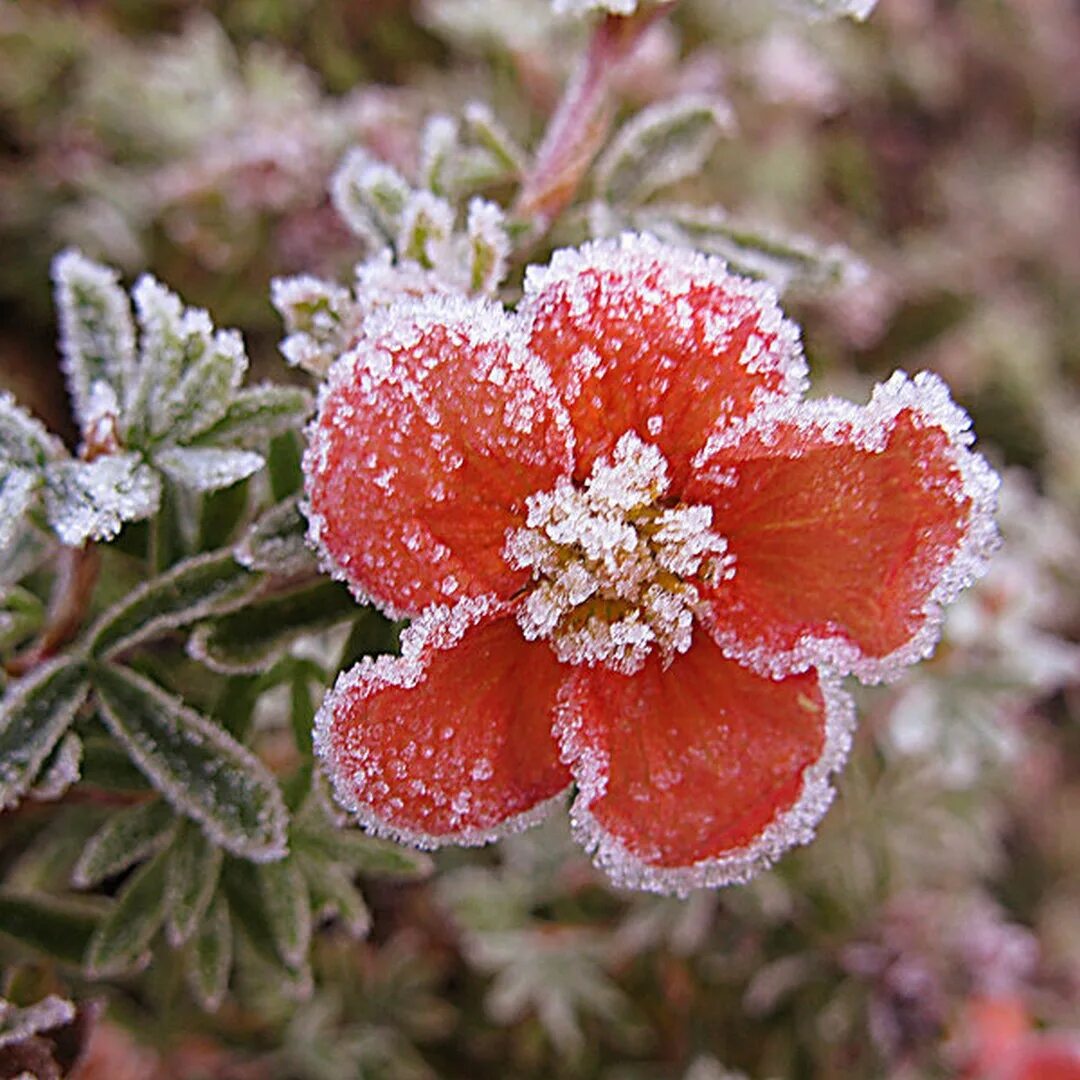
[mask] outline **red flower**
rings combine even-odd
[[[422,846],[482,843],[533,821],[573,782],[579,791],[571,814],[577,835],[618,883],[668,892],[741,880],[809,836],[833,797],[828,778],[846,756],[853,711],[839,678],[886,679],[933,648],[942,605],[981,571],[997,536],[991,519],[997,478],[970,446],[969,421],[934,375],[893,376],[864,408],[833,399],[805,402],[806,370],[795,327],[783,319],[770,288],[732,276],[720,262],[634,236],[557,253],[549,268],[532,270],[516,314],[489,303],[442,297],[390,309],[329,375],[305,460],[311,534],[332,570],[389,613],[418,617],[403,637],[401,657],[366,660],[339,679],[317,718],[317,747],[340,800],[370,829]]]

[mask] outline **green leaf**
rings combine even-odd
[[[142,968],[149,961],[148,948],[166,916],[166,880],[167,852],[161,852],[134,872],[125,884],[116,901],[95,931],[86,954],[85,967],[90,978],[110,977]]]
[[[732,121],[729,107],[719,99],[698,95],[688,95],[648,107],[638,114],[620,130],[598,162],[596,169],[596,192],[607,203],[630,205],[644,202],[658,190],[676,183],[698,172],[711,154],[720,134],[731,129]]]
[[[46,611],[44,603],[34,594],[16,585],[0,594],[0,650],[16,645],[38,631],[44,622]]]
[[[261,584],[261,578],[237,563],[230,552],[224,551],[195,556],[178,564],[165,573],[146,582],[101,616],[89,633],[89,647],[92,655],[107,658],[159,634],[234,608],[243,603]]]
[[[216,671],[229,674],[253,673],[265,670],[299,637],[338,625],[355,617],[358,611],[356,602],[346,587],[336,582],[321,580],[315,584],[253,604],[197,628],[189,641],[189,653]]]
[[[168,903],[167,936],[172,947],[178,947],[190,939],[207,911],[218,885],[223,858],[223,851],[213,844],[199,828],[190,823],[183,823],[171,848],[166,887],[169,897]]]
[[[293,496],[269,509],[250,527],[235,550],[236,560],[250,569],[287,576],[316,569],[315,558],[306,541],[308,523],[299,507],[299,497]]]
[[[101,732],[97,734],[87,734],[83,740],[84,746],[82,768],[82,779],[85,784],[108,791],[130,792],[144,792],[152,790],[145,777],[131,762],[124,750],[107,734]]]
[[[48,461],[65,455],[61,442],[50,434],[44,426],[19,405],[11,394],[0,390],[0,465],[18,466],[33,471],[40,469]]]
[[[84,700],[89,688],[85,665],[69,657],[61,657],[43,666],[10,688],[0,707],[0,809],[12,807],[29,787],[46,759],[66,731]]]
[[[153,452],[153,462],[175,482],[193,491],[208,492],[229,487],[259,471],[265,465],[265,459],[256,452],[240,449],[201,446],[197,447],[167,447]]]
[[[526,166],[526,156],[523,150],[504,127],[498,122],[487,105],[480,102],[473,102],[466,106],[463,114],[466,132],[476,144],[490,153],[508,178],[523,176]]]
[[[237,446],[247,448],[262,448],[273,438],[285,432],[299,430],[312,410],[312,395],[302,388],[267,383],[239,391],[232,400],[224,416],[213,426],[193,440],[193,445]]]
[[[348,152],[331,181],[331,196],[334,207],[348,226],[360,237],[376,244],[393,239],[398,234],[405,205],[411,194],[411,188],[394,168],[375,159],[362,149],[354,148]]]
[[[201,824],[212,840],[243,859],[270,860],[284,856],[287,814],[277,783],[259,759],[208,720],[146,678],[124,667],[102,664],[94,669],[93,678],[105,721],[111,732],[127,749],[134,761],[172,805]]]
[[[504,216],[500,208],[494,204],[480,199],[473,199],[469,207],[467,226],[469,285],[471,291],[485,295],[492,295],[501,283],[506,272],[507,260],[511,247]]]
[[[235,537],[236,532],[246,515],[250,499],[251,485],[245,481],[228,488],[208,494],[202,501],[199,520],[198,549],[204,551],[220,547]]]
[[[87,843],[72,873],[72,883],[79,888],[86,888],[96,885],[106,878],[125,870],[157,851],[167,842],[176,823],[175,813],[168,803],[159,798],[115,812]]]
[[[296,859],[291,856],[277,862],[253,865],[254,875],[258,885],[259,896],[276,952],[285,965],[292,970],[298,970],[305,964],[311,939],[311,910],[307,886]]]
[[[0,477],[0,550],[6,549],[15,539],[26,516],[35,502],[37,493],[41,483],[41,476],[28,469],[8,466],[0,459],[0,468],[6,468],[6,474]]]
[[[31,799],[44,802],[57,800],[69,790],[79,779],[82,754],[82,742],[76,733],[69,730],[51,753],[44,764],[37,779],[27,794]]]
[[[294,432],[287,432],[273,439],[269,448],[268,465],[272,496],[275,501],[280,501],[301,490],[304,480],[302,461],[301,441]]]
[[[74,250],[67,250],[57,257],[52,269],[60,327],[60,344],[65,372],[75,414],[84,430],[90,421],[92,412],[91,396],[97,383],[105,382],[120,400],[132,379],[135,363],[134,331],[129,302],[115,271],[93,262]]]
[[[399,257],[411,259],[428,269],[443,261],[453,229],[454,213],[452,206],[444,199],[438,197],[427,191],[419,191],[411,194],[405,205],[397,245]]]
[[[71,898],[35,893],[0,892],[0,934],[9,938],[34,951],[73,967],[79,967],[105,910],[102,905],[84,898]]]
[[[322,921],[335,917],[340,919],[350,936],[358,940],[366,937],[370,930],[371,916],[362,894],[346,872],[337,866],[320,859],[301,856],[297,856],[302,871],[308,884],[315,921]]]
[[[228,906],[223,896],[218,894],[197,927],[197,931],[188,945],[185,958],[188,983],[195,998],[206,1012],[216,1012],[224,999],[233,960],[233,930]]]
[[[460,151],[458,125],[454,119],[444,114],[437,114],[428,118],[421,133],[420,142],[420,160],[418,179],[421,186],[439,196],[452,197],[456,192],[454,185],[454,159]]]
[[[142,520],[154,514],[161,503],[161,486],[159,478],[136,453],[118,453],[101,456],[92,461],[59,461],[48,465],[45,474],[45,510],[50,526],[64,544],[71,547],[80,547],[88,540],[108,540],[115,536],[125,522]]]

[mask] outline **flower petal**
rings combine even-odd
[[[465,599],[454,608],[432,607],[404,634],[401,657],[368,658],[340,677],[318,713],[315,724],[316,747],[341,803],[372,831],[422,847],[435,847],[444,843],[481,844],[534,823],[571,781],[551,736],[551,712],[564,671],[546,645],[526,643],[506,607],[491,598]]]
[[[834,681],[809,672],[780,681],[763,678],[723,656],[706,634],[699,631],[689,651],[665,668],[654,654],[639,673],[627,677],[601,667],[578,669],[561,691],[554,730],[581,792],[571,811],[577,835],[618,885],[683,895],[691,889],[743,881],[793,845],[807,842],[833,797],[828,775],[842,763],[850,743],[852,704]]]
[[[951,401],[944,383],[926,372],[910,380],[900,372],[877,390],[866,408],[834,400],[762,408],[738,433],[726,432],[713,439],[683,497],[713,507],[713,527],[726,538],[735,561],[733,577],[711,588],[710,627],[727,655],[776,677],[819,664],[874,682],[897,675],[903,666],[929,654],[937,638],[942,606],[982,572],[998,540],[993,518],[998,478],[981,456],[970,451],[969,417]]]
[[[783,318],[771,287],[730,274],[721,260],[664,245],[647,237],[625,234],[617,240],[592,242],[579,249],[556,252],[548,268],[529,268],[521,311],[531,323],[530,347],[547,365],[572,417],[578,449],[576,477],[584,480],[597,456],[611,453],[618,438],[630,430],[659,446],[670,462],[676,490],[685,477],[689,461],[717,424],[747,415],[754,406],[769,398],[801,396],[806,384],[806,369],[795,326]]]
[[[508,598],[527,581],[527,574],[510,568],[501,555],[507,529],[520,520],[527,495],[550,488],[570,463],[570,427],[542,365],[529,355],[514,319],[492,304],[442,298],[396,308],[371,320],[369,334],[333,367],[312,427],[304,463],[312,538],[335,573],[394,613],[416,613],[428,604],[487,594]]]

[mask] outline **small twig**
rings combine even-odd
[[[517,217],[535,221],[540,228],[546,227],[571,201],[590,164],[606,138],[615,112],[611,90],[613,77],[619,65],[633,50],[646,30],[673,5],[664,3],[628,17],[609,15],[596,27],[589,45],[552,116],[533,163],[526,176],[514,212]]]

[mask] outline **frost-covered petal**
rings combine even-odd
[[[541,365],[525,350],[516,321],[492,304],[440,297],[397,307],[372,317],[368,335],[332,368],[312,429],[304,462],[311,536],[335,572],[394,612],[418,612],[431,603],[491,593],[507,598],[527,583],[528,574],[511,568],[502,557],[505,533],[524,516],[526,496],[549,489],[570,464],[568,423]]]
[[[529,268],[522,311],[530,322],[531,349],[551,368],[552,377],[571,415],[578,447],[577,474],[582,479],[597,456],[610,453],[617,439],[629,430],[659,446],[672,465],[674,487],[682,486],[690,459],[717,424],[746,416],[755,405],[776,397],[800,396],[806,385],[806,367],[795,326],[783,318],[771,287],[729,274],[722,261],[631,233],[617,239],[592,242],[578,249],[556,252],[548,268]]]
[[[894,676],[904,665],[929,654],[937,637],[941,608],[983,571],[998,539],[993,519],[999,478],[971,448],[970,422],[938,378],[925,372],[910,380],[900,372],[877,389],[866,408],[836,400],[773,406],[756,413],[740,430],[720,433],[701,457],[686,497],[709,505],[734,557],[734,574],[712,590],[711,629],[727,654],[767,674],[780,675],[819,663],[873,681]]]
[[[551,734],[551,713],[564,670],[544,644],[526,643],[505,607],[489,597],[467,600],[453,608],[433,607],[404,634],[401,657],[368,658],[340,677],[315,718],[315,744],[339,801],[372,831],[426,848],[446,843],[481,844],[532,823],[570,783]]]
[[[554,731],[580,791],[571,813],[576,834],[617,885],[685,895],[690,889],[744,881],[792,846],[808,842],[833,796],[828,775],[842,764],[850,744],[851,702],[833,680],[811,672],[779,680],[765,679],[725,657],[705,633],[698,632],[690,649],[666,667],[654,656],[636,675],[626,676],[601,667],[577,669],[560,694]]]

